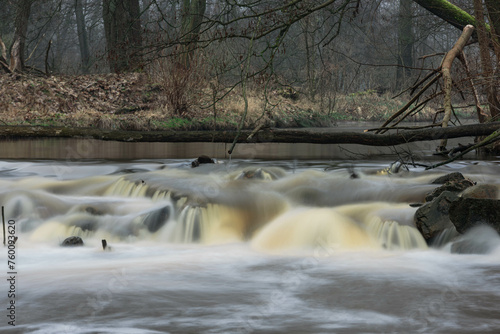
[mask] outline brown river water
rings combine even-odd
[[[0,202],[4,207],[10,233],[18,237],[14,247],[4,247],[0,255],[3,277],[15,278],[0,285],[3,314],[0,329],[2,333],[438,333],[499,333],[500,327],[500,237],[492,230],[474,230],[462,237],[475,243],[492,245],[485,254],[453,254],[450,250],[454,239],[443,237],[439,245],[428,246],[414,226],[413,216],[416,209],[408,204],[422,201],[425,194],[433,189],[432,180],[451,171],[459,171],[479,183],[499,184],[500,159],[477,160],[473,156],[429,172],[418,166],[392,175],[381,171],[397,158],[393,147],[386,150],[333,145],[303,145],[267,144],[239,146],[233,156],[227,157],[228,144],[126,144],[81,140],[4,141],[0,155]],[[417,144],[410,149],[425,163],[435,161],[432,144]],[[191,160],[201,154],[213,155],[218,163],[191,168]],[[59,244],[68,236],[81,236],[84,247],[62,248]],[[104,251],[101,245],[103,238],[111,248]],[[349,178],[353,170],[360,178]],[[15,310],[8,310],[14,300]],[[8,268],[9,259],[14,267]]]

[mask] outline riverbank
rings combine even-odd
[[[235,130],[240,123],[245,109],[245,103],[239,88],[214,90],[203,88],[183,93],[185,102],[184,110],[175,110],[171,102],[172,88],[146,74],[133,73],[129,74],[111,74],[76,76],[64,76],[0,75],[0,122],[5,125],[50,126],[92,128],[107,130],[148,131],[181,130]],[[253,129],[258,126],[281,128],[326,127],[335,126],[345,121],[365,121],[382,122],[407,102],[404,97],[394,99],[388,94],[378,94],[375,90],[371,90],[345,95],[332,93],[325,97],[312,101],[304,94],[289,87],[276,87],[266,90],[257,87],[249,88],[247,92],[248,104],[248,113],[243,125],[244,129]],[[427,107],[411,118],[411,121],[432,121],[435,111],[432,107]],[[467,111],[464,116],[469,116]]]

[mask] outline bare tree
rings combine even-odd
[[[142,43],[141,36],[140,9],[138,0],[126,0],[122,1],[114,0],[103,0],[103,16],[107,48],[107,53],[111,71],[116,73],[130,71],[140,68],[142,64],[140,55]]]
[[[90,51],[88,38],[86,25],[84,11],[84,4],[85,0],[75,0],[75,10],[77,30],[80,50],[82,67],[82,73],[88,73],[90,65]]]
[[[15,22],[14,26],[15,28],[13,40],[10,50],[10,65],[9,67],[12,72],[19,71],[23,71],[24,69],[25,46],[31,7],[33,0],[22,0],[17,3]]]
[[[181,53],[180,62],[184,68],[189,68],[195,49],[196,49],[203,20],[206,8],[206,0],[182,0],[182,10],[181,15],[182,19],[181,26],[180,42],[181,46]]]
[[[396,74],[396,81],[398,86],[401,87],[406,79],[410,77],[411,73],[411,68],[413,65],[413,47],[414,43],[412,6],[413,0],[400,0],[399,3],[398,28],[398,66]]]

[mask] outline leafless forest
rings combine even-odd
[[[439,73],[444,56],[454,45],[466,24],[475,25],[475,31],[452,68],[454,113],[470,109],[483,121],[496,116],[499,104],[497,94],[499,44],[495,29],[500,24],[499,1],[463,0],[450,1],[458,7],[448,8],[448,1],[418,0],[301,0],[163,0],[0,0],[0,33],[1,41],[0,72],[9,75],[20,73],[43,76],[70,76],[138,73],[157,83],[165,93],[165,104],[169,106],[171,114],[184,115],[189,113],[193,105],[202,103],[204,109],[217,113],[215,106],[236,91],[247,111],[251,92],[257,91],[263,96],[277,92],[286,98],[308,101],[329,115],[334,115],[341,99],[366,95],[394,95],[412,87],[403,97],[407,99],[426,85],[424,78],[430,73]],[[442,103],[443,85],[440,79],[413,104],[433,99],[437,114]],[[423,109],[424,102],[421,107],[412,109],[414,114]]]

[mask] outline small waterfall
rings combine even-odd
[[[247,232],[249,224],[251,224],[245,211],[232,208],[217,204],[208,204],[204,207],[198,206],[186,206],[180,213],[176,221],[171,224],[165,231],[164,236],[169,242],[180,243],[191,243],[196,242],[206,244],[213,244],[243,241]]]
[[[312,252],[345,249],[379,248],[377,242],[352,219],[337,212],[333,209],[325,208],[303,208],[289,211],[268,224],[252,239],[252,246],[259,251],[282,252],[308,250]]]
[[[418,230],[414,227],[402,225],[395,221],[384,221],[378,217],[374,217],[367,222],[367,231],[381,243],[382,247],[391,250],[396,250],[400,249],[405,250],[417,248],[422,249],[427,249],[427,243]]]
[[[140,181],[132,182],[124,178],[120,178],[109,187],[106,191],[104,195],[107,196],[112,196],[133,197],[144,197],[148,188],[144,183]]]
[[[120,241],[151,240],[157,242],[214,244],[240,242],[249,242],[255,249],[272,252],[315,250],[319,247],[329,249],[359,249],[363,248],[395,250],[426,249],[427,245],[413,223],[414,208],[409,207],[408,202],[420,198],[429,186],[427,177],[393,177],[362,174],[359,179],[351,179],[347,173],[308,170],[295,173],[286,173],[282,168],[244,168],[230,170],[211,170],[207,173],[192,169],[172,168],[130,174],[88,177],[83,179],[62,181],[34,177],[4,181],[5,192],[0,192],[0,200],[5,203],[7,216],[15,218],[20,224],[20,231],[29,234],[33,241],[57,242],[72,235],[93,239],[105,238]],[[453,234],[443,234],[437,242],[438,247],[450,241]]]

